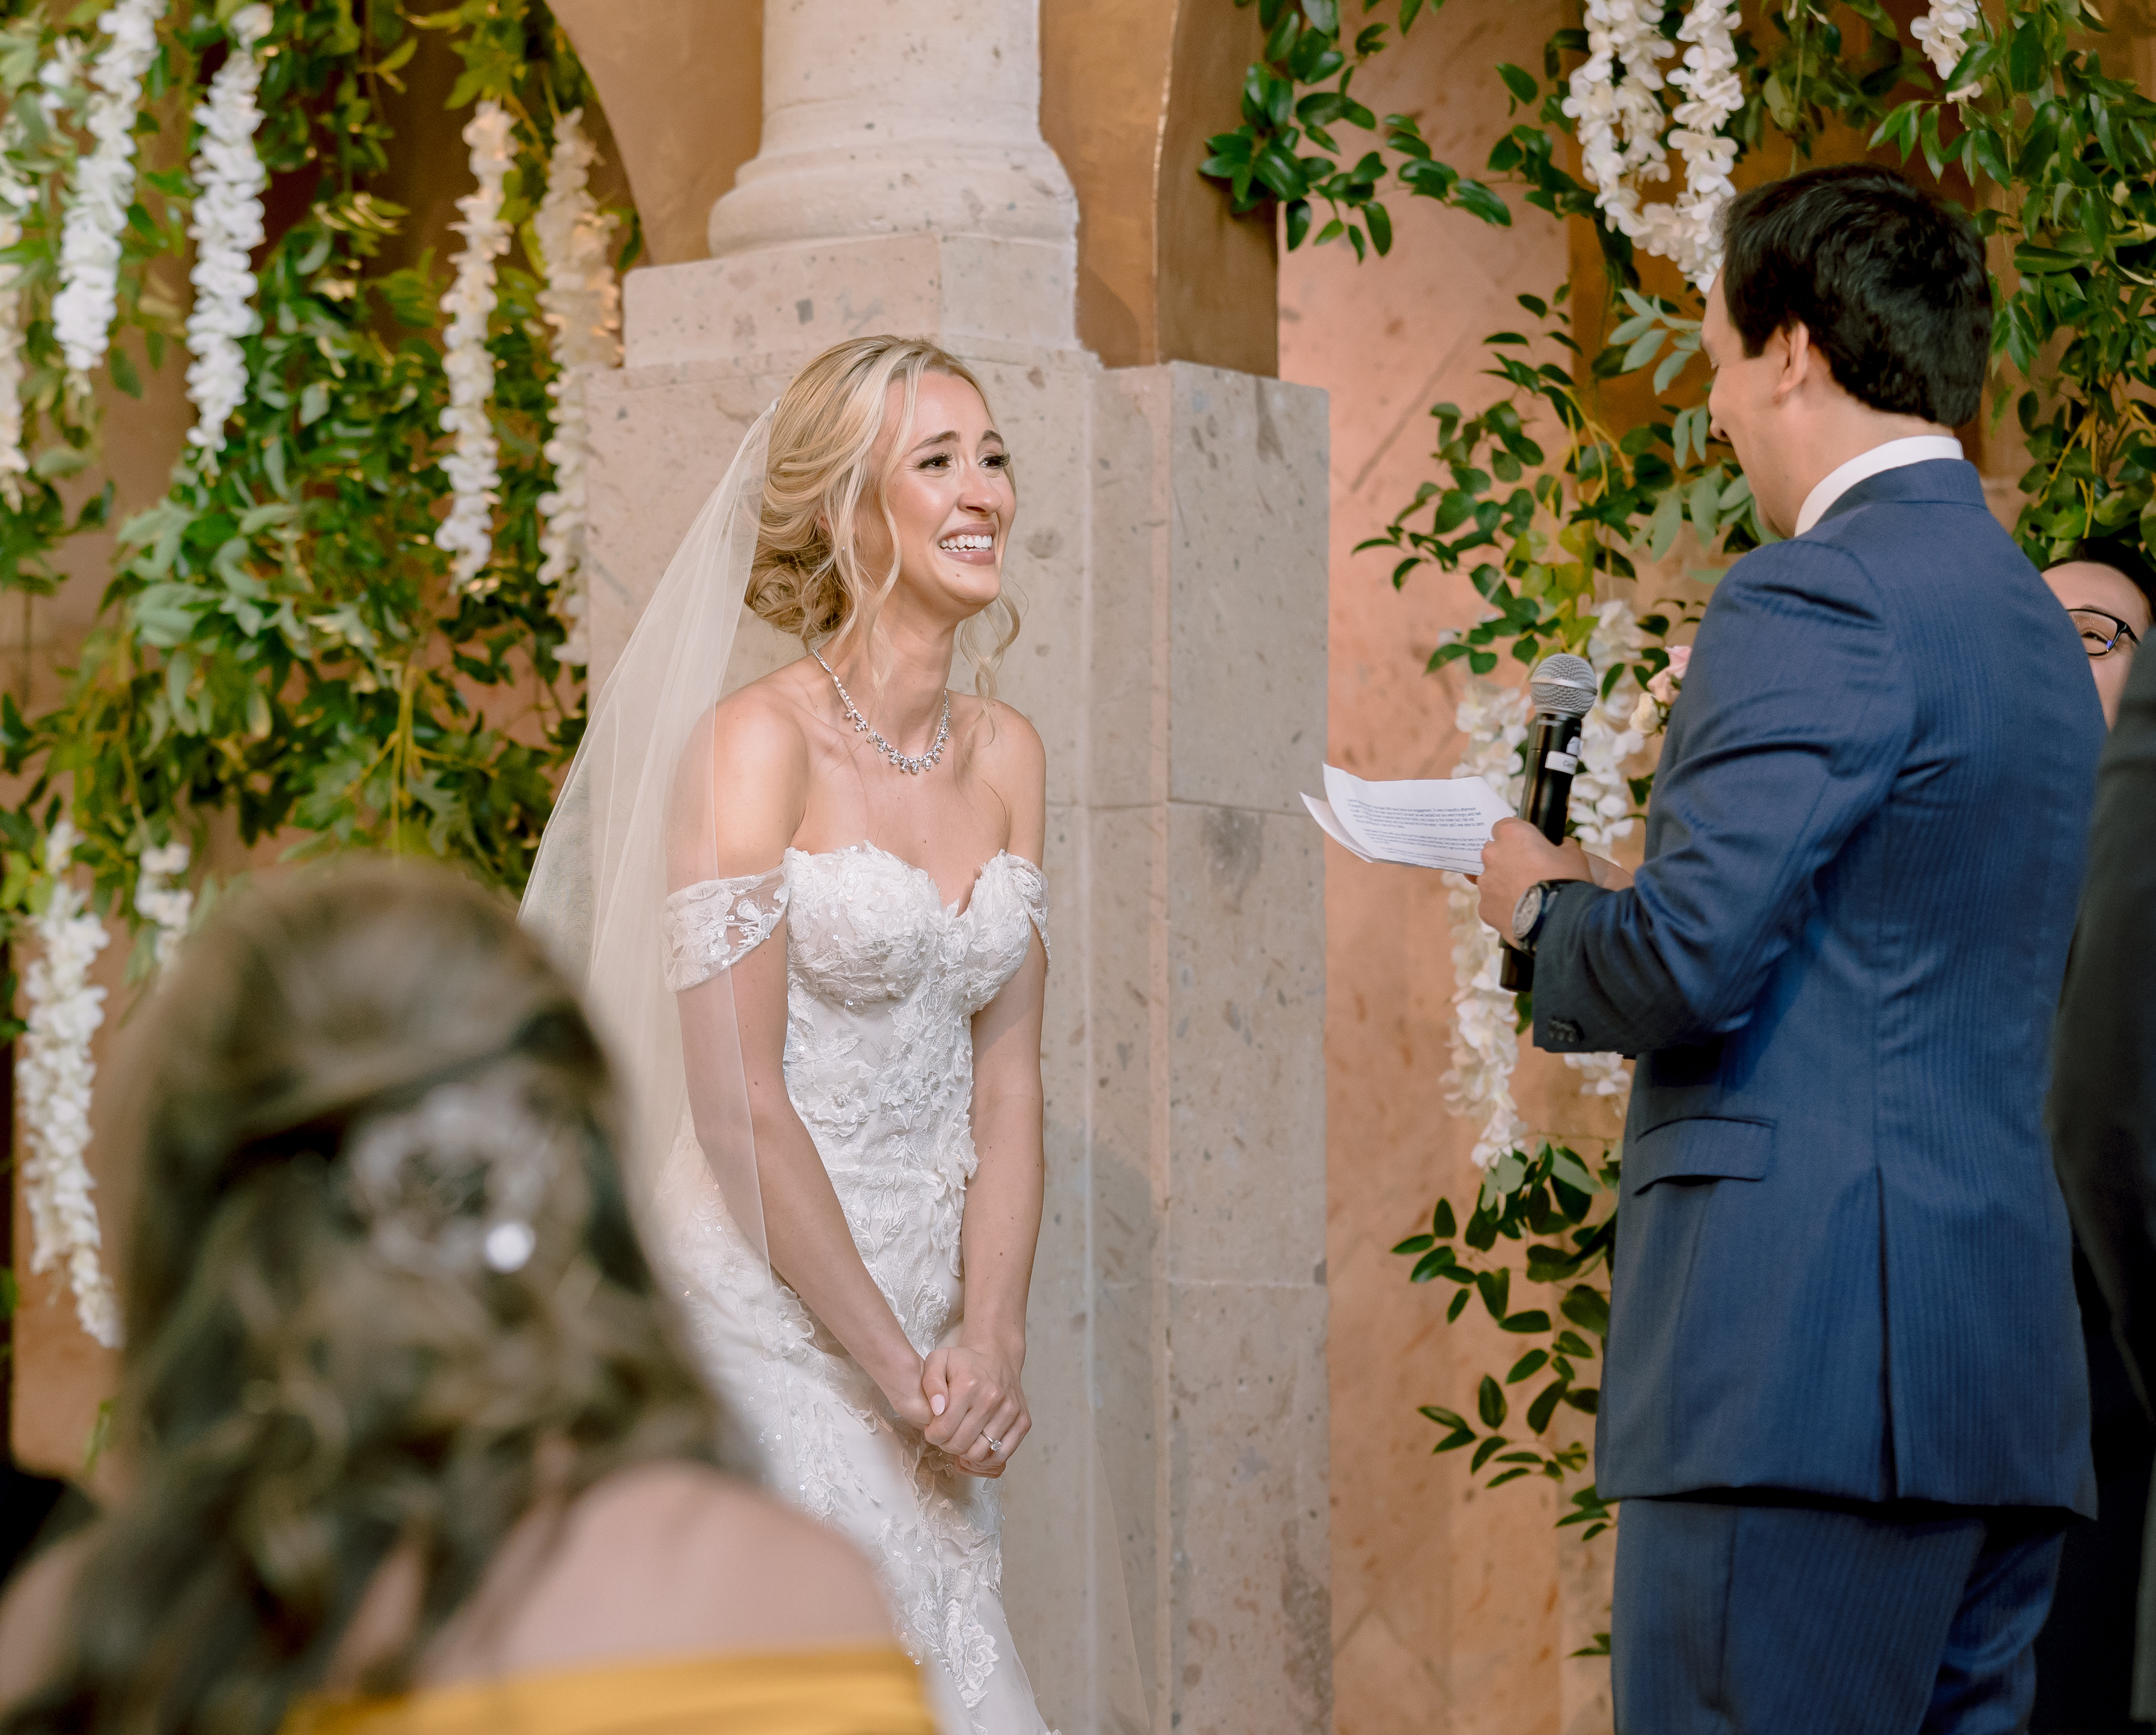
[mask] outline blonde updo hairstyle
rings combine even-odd
[[[900,574],[896,530],[885,490],[902,457],[914,423],[920,380],[932,372],[963,380],[988,401],[978,380],[963,362],[932,342],[886,335],[853,338],[824,351],[798,373],[777,405],[772,426],[759,539],[746,599],[757,616],[811,647],[859,634],[868,637]],[[984,701],[993,700],[997,666],[1019,631],[1020,614],[1006,577],[1000,598],[962,629],[959,644],[974,673],[975,690]],[[867,511],[880,512],[894,551],[886,571],[865,572],[858,552],[858,526]],[[899,428],[880,466],[875,453],[892,385],[903,388]]]

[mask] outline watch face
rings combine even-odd
[[[1543,886],[1537,885],[1529,888],[1523,895],[1517,906],[1513,920],[1513,938],[1523,943],[1539,918],[1545,894]]]

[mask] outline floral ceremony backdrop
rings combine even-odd
[[[218,888],[196,865],[212,829],[296,856],[356,845],[445,858],[511,891],[521,887],[582,717],[583,374],[619,360],[618,274],[636,251],[634,212],[601,210],[593,194],[592,94],[564,36],[542,4],[487,0],[422,14],[382,0],[119,0],[109,6],[9,6],[0,52],[0,590],[50,592],[69,539],[106,526],[116,495],[105,461],[106,421],[173,346],[183,349],[193,423],[162,499],[121,524],[97,619],[57,704],[31,715],[0,698],[0,747],[13,793],[0,820],[0,922],[28,942],[16,1073],[32,1270],[64,1269],[84,1331],[110,1346],[119,1331],[88,1168],[92,1037],[106,1011],[88,973],[115,917],[134,933],[130,983],[154,973]],[[450,47],[470,177],[450,258],[397,258],[406,212],[382,192],[395,143],[390,112],[423,43]]]

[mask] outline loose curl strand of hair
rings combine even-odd
[[[493,897],[444,870],[363,862],[311,873],[229,901],[192,940],[157,994],[136,1066],[141,1186],[131,1235],[119,1428],[131,1491],[94,1533],[54,1678],[0,1723],[6,1735],[273,1735],[295,1701],[319,1686],[358,1604],[393,1550],[414,1553],[424,1580],[418,1617],[397,1651],[368,1669],[367,1691],[402,1689],[428,1643],[473,1592],[511,1527],[634,1463],[714,1457],[721,1419],[672,1339],[630,1221],[613,1152],[613,1092],[606,1063],[572,993]],[[518,1270],[419,1273],[382,1257],[346,1182],[342,1142],[370,1115],[401,1111],[446,1081],[509,1090],[558,1136],[531,1257]]]
[[[932,372],[961,379],[988,401],[979,380],[963,362],[932,342],[885,335],[849,339],[823,352],[800,370],[779,401],[773,420],[758,542],[746,599],[755,614],[811,648],[842,643],[855,633],[872,643],[874,623],[896,583],[900,569],[896,521],[887,501],[887,485],[901,462],[915,418],[920,380]],[[999,661],[1019,634],[1021,611],[1006,579],[1003,596],[962,629],[959,641],[987,716],[993,703]],[[880,513],[893,548],[890,564],[879,574],[865,571],[858,552],[858,530],[866,511]],[[901,418],[881,467],[874,461],[893,384],[902,391]]]

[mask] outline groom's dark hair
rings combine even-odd
[[[1977,414],[1989,352],[1993,305],[1982,241],[1967,213],[1924,192],[1892,169],[1868,164],[1822,167],[1748,190],[1729,203],[1723,218],[1724,262],[1719,280],[1728,314],[1748,356],[1756,356],[1775,332],[1800,321],[1841,388],[1871,408],[1953,427]]]

